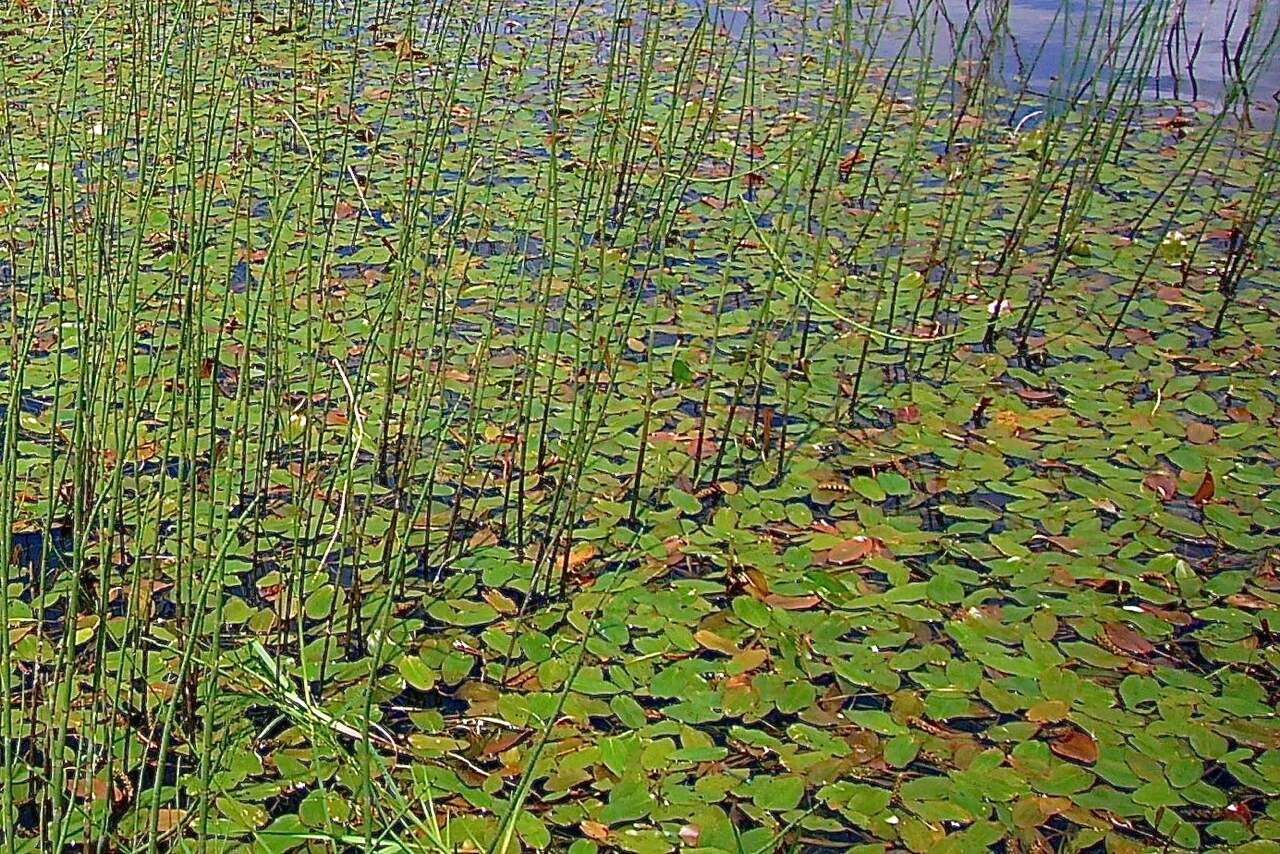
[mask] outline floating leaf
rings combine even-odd
[[[1156,647],[1133,629],[1122,623],[1109,622],[1104,625],[1104,631],[1107,638],[1113,646],[1135,657],[1144,657],[1156,652]]]
[[[607,803],[598,815],[599,821],[607,825],[613,825],[637,820],[646,817],[654,806],[654,800],[644,783],[636,781],[621,781],[614,786],[609,795]]]
[[[1217,433],[1213,426],[1204,422],[1196,421],[1187,423],[1186,430],[1187,439],[1194,444],[1208,444],[1214,442],[1217,437]]]
[[[844,564],[856,562],[877,551],[880,545],[875,538],[867,536],[857,536],[838,543],[829,550],[827,556],[828,562],[835,564]]]
[[[530,737],[533,731],[526,729],[507,733],[486,743],[480,752],[484,755],[495,755],[505,752]]]
[[[609,830],[608,826],[599,822],[587,819],[585,819],[577,825],[584,835],[591,839],[601,842],[606,842],[609,837]]]
[[[1211,472],[1206,470],[1202,480],[1192,497],[1193,503],[1202,506],[1214,497],[1215,489],[1215,483]]]
[[[768,605],[785,610],[809,610],[822,602],[821,598],[815,595],[799,596],[788,596],[772,593],[766,596],[765,601]]]
[[[1146,476],[1143,481],[1144,486],[1153,491],[1163,501],[1167,502],[1177,495],[1177,481],[1172,477],[1163,473],[1151,473]]]
[[[804,794],[804,782],[799,776],[782,776],[771,778],[759,778],[759,785],[754,788],[752,798],[755,805],[763,809],[778,811],[794,809],[799,806]]]
[[[1099,755],[1099,751],[1097,743],[1090,735],[1081,730],[1074,729],[1055,738],[1050,741],[1050,748],[1060,756],[1080,762],[1090,764],[1097,762]]]
[[[470,600],[460,599],[458,600],[440,600],[429,607],[428,612],[432,617],[444,623],[460,626],[474,626],[488,624],[498,617],[498,612],[487,603]]]

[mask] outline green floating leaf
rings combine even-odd
[[[788,775],[779,777],[761,777],[754,780],[751,789],[752,802],[760,808],[776,811],[792,810],[798,807],[804,795],[805,788],[803,778]]]
[[[468,627],[488,624],[498,618],[498,612],[485,602],[463,599],[453,599],[449,600],[439,600],[427,608],[428,614],[441,622],[452,625]]]
[[[644,782],[624,780],[615,785],[610,792],[608,800],[599,816],[599,821],[607,825],[613,825],[642,819],[649,814],[654,805],[654,800]]]

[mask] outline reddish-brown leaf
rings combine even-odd
[[[686,448],[689,455],[696,458],[703,459],[707,458],[715,454],[718,450],[718,445],[714,440],[707,436],[703,436],[700,440],[696,437],[687,442]]]
[[[1079,730],[1074,729],[1050,741],[1050,747],[1053,752],[1063,757],[1083,763],[1091,764],[1096,762],[1099,756],[1099,749],[1097,743],[1089,734]]]
[[[1192,501],[1198,505],[1203,505],[1213,498],[1215,491],[1215,483],[1212,474],[1207,469],[1201,483],[1192,497]]]
[[[918,421],[920,417],[920,411],[918,406],[914,404],[908,404],[894,411],[895,416],[897,421],[904,423],[914,423]]]
[[[105,799],[111,792],[112,787],[109,781],[98,778],[79,778],[68,786],[74,796],[78,798],[93,801]]]
[[[1156,493],[1162,501],[1166,502],[1177,496],[1177,481],[1169,475],[1157,472],[1153,472],[1145,477],[1143,481],[1144,486]]]
[[[1187,614],[1182,612],[1162,608],[1146,603],[1141,603],[1140,606],[1143,610],[1173,625],[1184,627],[1190,625],[1194,622],[1194,618]]]
[[[1150,344],[1154,342],[1154,338],[1148,330],[1135,328],[1125,328],[1123,333],[1126,339],[1132,343]]]
[[[1243,592],[1239,592],[1228,595],[1225,599],[1226,603],[1233,607],[1254,610],[1264,610],[1275,606],[1265,600],[1253,594]]]
[[[875,551],[879,545],[879,541],[872,537],[862,536],[855,536],[832,547],[828,553],[828,562],[838,564],[852,563],[860,560]]]
[[[840,159],[838,166],[838,170],[842,180],[847,180],[850,173],[854,166],[866,159],[859,149],[855,149]]]
[[[482,754],[491,756],[503,753],[526,739],[532,734],[532,730],[526,729],[507,733],[486,743],[482,749]]]
[[[1182,127],[1194,123],[1194,119],[1187,115],[1180,113],[1170,116],[1157,118],[1155,121],[1156,126],[1162,128],[1173,128]]]
[[[683,434],[670,431],[654,431],[648,435],[649,442],[677,442],[686,440],[688,437]]]
[[[765,601],[768,605],[786,610],[807,610],[819,604],[822,600],[817,595],[792,596],[774,593],[766,596]]]
[[[1079,554],[1079,549],[1086,545],[1088,541],[1081,537],[1075,537],[1063,535],[1059,536],[1054,536],[1050,535],[1043,538],[1052,543],[1065,552],[1075,554]]]
[[[1134,656],[1145,656],[1156,652],[1155,646],[1140,634],[1123,623],[1109,622],[1104,625],[1104,631],[1108,639],[1114,646],[1127,653]]]
[[[696,847],[700,837],[700,826],[692,824],[686,824],[681,827],[678,833],[679,838],[684,845],[690,847]]]
[[[1251,824],[1252,818],[1252,812],[1246,801],[1238,801],[1227,806],[1222,810],[1223,816],[1227,819],[1238,821],[1243,824],[1247,825]]]

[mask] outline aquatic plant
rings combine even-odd
[[[1219,87],[1183,82],[1201,54],[1182,3],[1064,5],[1030,54],[1010,4],[780,2],[746,9],[644,2],[139,3],[5,8],[0,280],[0,529],[5,557],[0,602],[0,843],[6,851],[666,851],[1275,850],[1280,835],[1276,548],[1280,537],[1275,103],[1260,95],[1274,68],[1276,23],[1266,4],[1229,7]]]

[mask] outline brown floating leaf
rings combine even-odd
[[[571,571],[575,570],[587,562],[597,554],[597,548],[592,543],[584,543],[573,548],[568,555],[567,569]]]
[[[468,540],[468,545],[473,548],[477,548],[486,545],[491,545],[497,542],[497,535],[492,529],[486,528],[481,528],[474,533]]]
[[[584,820],[579,823],[579,828],[585,836],[594,840],[602,842],[608,839],[609,833],[609,828],[602,823],[590,820]]]
[[[94,801],[105,799],[112,793],[112,787],[109,781],[99,778],[87,778],[81,777],[70,783],[68,787],[76,798]]]
[[[718,444],[710,437],[704,436],[700,439],[696,437],[686,443],[686,449],[689,455],[695,458],[704,459],[713,456],[718,450]]]
[[[1163,473],[1153,472],[1145,477],[1143,481],[1144,486],[1156,493],[1161,500],[1166,502],[1173,498],[1177,495],[1177,481],[1172,477]]]
[[[791,596],[776,593],[767,595],[765,602],[770,605],[785,610],[806,610],[819,604],[822,600],[817,595]]]
[[[877,550],[881,544],[876,538],[864,536],[855,536],[832,547],[828,553],[828,562],[839,564],[850,563],[858,561]]]
[[[700,826],[692,824],[686,824],[681,827],[678,833],[679,838],[684,845],[691,847],[697,846],[700,836]]]
[[[1263,610],[1274,607],[1274,605],[1255,595],[1245,592],[1238,592],[1225,597],[1225,602],[1233,607],[1254,610]]]
[[[1173,625],[1183,627],[1191,625],[1195,619],[1188,614],[1178,611],[1162,608],[1146,603],[1141,603],[1139,606],[1145,611]]]
[[[1192,497],[1192,501],[1198,505],[1203,505],[1213,498],[1215,491],[1215,483],[1212,475],[1210,471],[1206,469],[1202,482]]]
[[[1108,640],[1117,648],[1133,656],[1145,656],[1156,652],[1156,647],[1140,634],[1123,623],[1109,622],[1104,625],[1104,631]]]
[[[1050,747],[1053,752],[1059,755],[1079,762],[1091,764],[1096,762],[1099,756],[1099,750],[1096,741],[1088,734],[1080,730],[1072,730],[1050,741]]]
[[[1087,540],[1081,537],[1063,536],[1054,536],[1050,535],[1042,538],[1052,543],[1064,552],[1075,554],[1079,554],[1079,550],[1083,547],[1088,544]]]
[[[157,818],[157,830],[162,833],[167,832],[181,825],[186,815],[186,811],[181,809],[171,808],[163,808],[158,811]]]
[[[133,800],[134,790],[128,777],[119,773],[110,781],[99,778],[80,778],[74,781],[67,781],[68,788],[75,798],[90,801],[109,799],[111,810],[117,811],[125,808]]]
[[[1217,433],[1214,427],[1208,423],[1197,421],[1192,421],[1187,424],[1186,429],[1186,435],[1188,440],[1194,444],[1206,444],[1214,442],[1217,437]]]
[[[1128,341],[1132,343],[1137,343],[1150,344],[1154,342],[1154,338],[1147,329],[1126,328],[1123,333]]]
[[[838,165],[838,171],[842,180],[847,180],[854,166],[863,161],[865,157],[859,149],[854,149],[841,158]]]
[[[504,752],[515,746],[530,736],[533,731],[529,729],[507,733],[486,743],[481,752],[485,755],[493,756]]]

